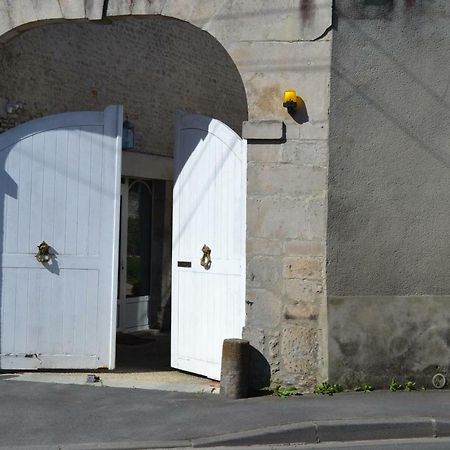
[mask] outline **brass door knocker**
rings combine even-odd
[[[45,241],[41,241],[43,242],[37,246],[38,250],[38,251],[35,256],[38,262],[42,263],[43,264],[47,263],[51,260],[53,256],[50,252],[50,246]]]
[[[201,266],[202,266],[207,270],[209,270],[211,266],[212,261],[211,258],[211,249],[205,244],[202,249],[203,255],[200,261]]]

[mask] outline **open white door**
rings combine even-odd
[[[0,250],[0,369],[58,368],[115,368],[115,346],[120,182],[122,106],[110,106],[103,112],[85,112],[67,113],[44,117],[21,125],[0,135],[0,223],[1,229]],[[50,261],[40,263],[35,257],[37,247],[43,240],[50,245]]]
[[[217,120],[202,116],[177,113],[174,177],[172,281],[172,338],[171,363],[173,367],[203,375],[213,379],[220,379],[222,342],[227,338],[241,338],[245,319],[245,238],[246,216],[246,141],[241,139],[233,130]],[[202,259],[204,245],[210,248],[211,263]]]

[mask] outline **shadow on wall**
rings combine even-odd
[[[258,394],[260,389],[264,388],[269,386],[271,382],[271,372],[270,365],[267,360],[265,356],[258,350],[254,347],[250,345],[249,358],[249,387],[250,393],[254,395]]]
[[[4,276],[3,271],[5,246],[4,245],[5,240],[4,219],[5,205],[7,197],[17,200],[18,194],[18,186],[16,180],[11,177],[6,170],[6,161],[12,149],[11,147],[3,148],[0,141],[0,371],[2,368],[1,354],[4,352],[3,347],[3,343],[7,329],[6,329],[3,317],[3,312],[4,306],[2,300],[4,293]]]

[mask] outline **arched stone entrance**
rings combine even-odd
[[[4,112],[0,113],[1,131],[38,117],[73,111],[101,110],[109,104],[123,104],[126,120],[134,129],[133,149],[123,149],[122,209],[119,278],[118,329],[122,333],[150,329],[154,332],[169,332],[171,301],[171,256],[172,162],[175,140],[175,112],[179,110],[218,119],[240,134],[242,124],[247,118],[247,105],[245,91],[241,78],[231,58],[221,45],[207,33],[186,22],[161,16],[123,18],[106,24],[86,23],[53,23],[31,29],[8,41],[0,54],[1,73],[0,92]],[[123,360],[123,342],[128,340],[119,335],[118,358],[119,369]],[[153,367],[150,354],[143,367]],[[140,365],[128,359],[128,363],[135,367]],[[137,354],[136,361],[144,359]]]

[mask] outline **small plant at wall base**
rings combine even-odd
[[[365,383],[354,387],[353,390],[356,392],[370,392],[374,390],[374,388],[370,385]]]
[[[395,379],[392,379],[388,387],[391,392],[400,391],[398,390],[403,390],[403,385],[399,383],[397,383]]]
[[[416,390],[416,383],[413,381],[409,380],[405,383],[404,388],[404,390],[409,392],[415,390]]]
[[[276,396],[281,398],[285,398],[291,396],[293,396],[302,395],[302,394],[298,388],[294,386],[290,385],[284,386],[278,385],[274,385],[276,386],[265,387],[260,389],[259,391],[263,393],[272,394]]]
[[[391,392],[399,391],[403,390],[409,392],[415,390],[416,390],[416,384],[414,381],[410,380],[406,381],[404,385],[403,385],[399,383],[394,379],[392,379],[391,382],[388,387]]]
[[[343,391],[343,387],[338,384],[331,384],[327,382],[323,382],[315,387],[314,392],[316,394],[328,395],[332,395]]]
[[[284,398],[291,396],[302,395],[300,391],[294,386],[280,386],[275,392],[274,390],[274,394],[279,397]]]

